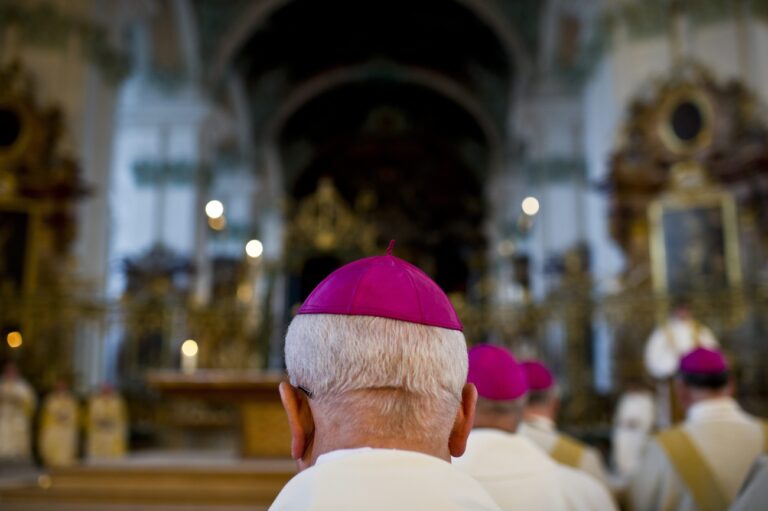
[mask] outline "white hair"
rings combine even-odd
[[[286,334],[285,352],[287,371],[293,386],[300,386],[310,392],[315,401],[326,404],[330,414],[336,414],[344,427],[359,428],[363,434],[425,438],[449,432],[456,416],[468,370],[466,342],[463,334],[459,331],[378,317],[325,314],[300,314],[293,319]]]

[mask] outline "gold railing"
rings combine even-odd
[[[181,302],[115,302],[67,297],[23,300],[0,299],[0,327],[4,328],[0,361],[15,360],[28,379],[41,391],[51,388],[57,378],[66,377],[78,382],[82,390],[90,390],[104,375],[114,379],[123,390],[139,399],[152,398],[145,384],[145,372],[150,369],[180,368],[180,345],[185,339],[194,338],[200,347],[198,365],[202,368],[231,369],[266,368],[271,330],[286,326],[254,319],[252,311],[234,301],[207,307],[195,307]],[[565,391],[565,414],[573,424],[610,423],[613,399],[630,385],[645,380],[641,354],[646,340],[668,306],[668,302],[649,293],[636,292],[599,298],[580,293],[560,294],[542,302],[503,307],[479,306],[464,303],[458,306],[469,342],[490,341],[508,345],[522,357],[541,356],[553,366]],[[741,400],[753,412],[768,416],[768,361],[762,344],[768,336],[768,289],[754,288],[736,292],[700,294],[689,298],[694,316],[712,328],[733,360]],[[4,338],[11,329],[22,333],[23,345],[10,348]]]

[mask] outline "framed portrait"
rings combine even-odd
[[[41,212],[38,207],[23,201],[12,201],[8,202],[0,201],[0,295],[11,296],[19,296],[30,292],[36,288],[37,266],[37,257],[36,253],[41,221]]]
[[[672,295],[688,294],[696,291],[725,289],[741,286],[742,276],[739,249],[736,205],[732,196],[727,192],[706,184],[702,177],[695,178],[695,173],[704,171],[688,168],[682,171],[690,174],[686,177],[676,179],[678,184],[669,192],[650,204],[649,209],[652,277],[655,291]]]

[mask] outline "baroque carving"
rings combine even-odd
[[[618,147],[612,156],[605,188],[610,197],[610,235],[628,257],[624,280],[625,287],[650,287],[648,207],[671,185],[670,170],[677,163],[689,161],[705,169],[711,181],[734,195],[743,225],[757,226],[763,251],[768,241],[768,208],[764,207],[768,194],[768,129],[765,121],[765,113],[753,94],[740,82],[719,83],[705,68],[694,63],[688,63],[640,93],[630,104]]]

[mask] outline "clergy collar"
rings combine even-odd
[[[359,447],[361,448],[341,449],[335,450],[321,455],[316,459],[315,464],[316,465],[339,459],[347,457],[351,455],[374,450],[370,447]]]
[[[737,402],[732,397],[720,397],[718,398],[707,399],[694,404],[689,408],[686,417],[686,422],[694,422],[716,420],[729,419],[743,416],[744,414]]]
[[[556,428],[554,421],[547,417],[539,415],[534,415],[524,420],[525,424],[533,428],[540,430],[550,431],[554,431]]]

